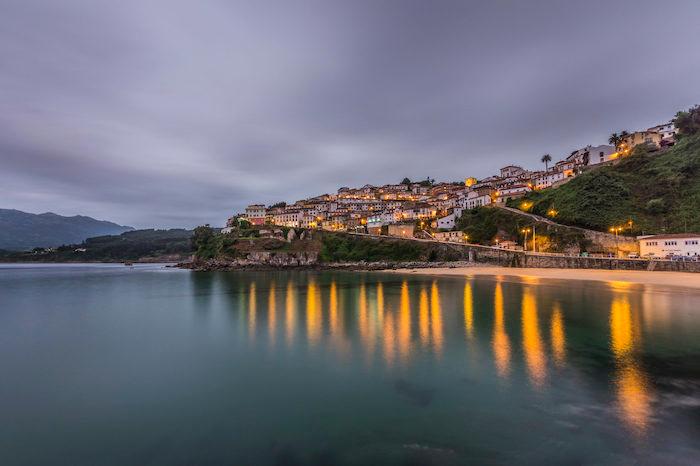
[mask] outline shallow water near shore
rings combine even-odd
[[[700,292],[623,283],[485,276],[471,278],[370,272],[312,271],[264,272],[194,272],[153,265],[0,265],[0,464],[124,465],[217,464],[251,465],[464,464],[698,464],[700,460]]]

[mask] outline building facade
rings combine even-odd
[[[663,258],[669,256],[679,256],[696,258],[700,257],[700,234],[685,233],[683,234],[672,234],[638,237],[640,252],[641,257],[650,257]]]

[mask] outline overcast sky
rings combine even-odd
[[[222,225],[227,217],[252,202],[288,201],[336,190],[340,186],[398,182],[405,176],[415,179],[460,180],[467,176],[486,177],[509,162],[539,169],[541,154],[551,153],[555,161],[583,145],[604,143],[612,131],[641,129],[669,120],[676,111],[700,103],[700,1],[591,0],[375,1],[217,1],[136,0],[102,1],[0,0],[0,208],[87,215],[137,227],[189,227],[204,223]]]

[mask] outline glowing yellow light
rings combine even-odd
[[[419,330],[420,338],[421,342],[424,346],[428,344],[429,340],[429,313],[428,296],[426,291],[423,287],[420,292],[419,301]]]
[[[403,281],[401,289],[400,302],[399,343],[398,341],[399,352],[404,362],[408,359],[410,349],[411,331],[411,316],[409,292],[407,282]]]
[[[635,354],[635,348],[638,344],[639,334],[639,324],[633,320],[628,294],[619,293],[613,300],[611,307],[610,321],[611,341],[611,347],[618,369],[616,384],[619,404],[622,418],[635,433],[642,435],[646,430],[652,413],[652,398],[646,377]]]
[[[285,299],[285,335],[288,346],[290,344],[294,336],[296,320],[296,302],[295,289],[292,285],[292,281],[288,281]]]
[[[315,282],[312,279],[307,286],[307,303],[306,307],[307,335],[310,345],[315,346],[320,338],[322,323],[322,318],[320,300],[320,292]]]
[[[504,309],[503,294],[500,281],[496,286],[494,294],[494,328],[492,342],[496,367],[499,376],[505,378],[509,375],[510,369],[510,354],[511,350],[509,338],[505,330],[504,315]]]
[[[438,355],[441,354],[443,343],[443,336],[442,313],[439,294],[439,290],[436,282],[433,282],[431,289],[431,334],[435,351]]]
[[[558,304],[556,304],[551,318],[550,329],[554,359],[557,365],[561,365],[564,363],[566,356],[566,339],[564,326],[564,322],[561,310]]]
[[[275,342],[276,330],[277,325],[276,322],[276,293],[274,280],[270,286],[268,298],[268,329],[270,344],[274,346]]]
[[[256,300],[256,286],[254,282],[251,282],[249,289],[249,320],[248,325],[249,335],[252,340],[255,336],[256,330],[256,313],[257,309]]]
[[[466,281],[464,289],[464,310],[465,332],[467,338],[471,338],[473,333],[473,299],[472,286],[470,281]]]
[[[522,300],[522,322],[523,346],[526,363],[531,382],[537,388],[541,388],[546,377],[546,360],[540,334],[537,311],[537,306],[535,296],[530,288],[525,288]]]

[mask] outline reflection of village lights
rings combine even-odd
[[[551,317],[550,330],[554,360],[557,365],[561,365],[564,363],[566,356],[566,339],[563,316],[559,305],[555,304],[554,310]]]
[[[638,434],[643,434],[647,428],[652,412],[652,397],[650,393],[647,378],[640,365],[636,351],[639,344],[640,334],[640,328],[638,323],[633,317],[628,295],[620,293],[611,302],[610,323],[610,344],[618,369],[616,381],[618,400],[622,418],[630,428]]]
[[[511,350],[509,338],[505,330],[504,313],[504,305],[503,294],[500,281],[496,286],[494,294],[494,326],[492,344],[497,372],[499,376],[504,378],[508,376],[510,371],[510,354]]]
[[[531,382],[536,388],[540,388],[544,383],[546,376],[546,359],[539,329],[538,314],[536,299],[534,294],[531,288],[526,287],[522,299],[522,323],[523,345],[526,364]]]

